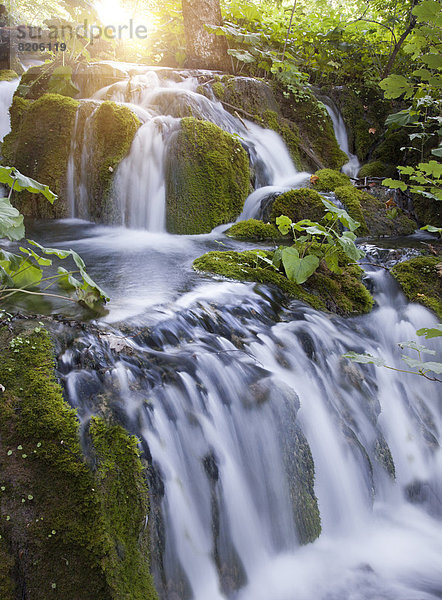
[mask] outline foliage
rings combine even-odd
[[[363,354],[359,354],[354,352],[348,352],[342,356],[356,362],[364,364],[372,364],[397,371],[419,375],[432,381],[442,382],[442,380],[428,373],[442,374],[442,363],[435,361],[424,361],[422,355],[425,354],[436,355],[435,351],[428,348],[413,341],[407,341],[398,343],[399,348],[413,350],[417,351],[418,359],[411,356],[402,354],[401,358],[410,369],[401,369],[387,365],[384,359],[367,353]],[[442,324],[438,324],[436,327],[419,329],[416,333],[419,336],[425,336],[426,339],[442,336]]]
[[[440,14],[441,3],[434,0],[426,0],[413,8],[412,14],[416,17],[418,26],[404,49],[418,66],[408,78],[397,74],[390,75],[379,84],[385,91],[385,97],[394,99],[402,97],[409,102],[409,106],[397,113],[388,116],[386,124],[395,127],[405,127],[410,129],[408,151],[414,152],[417,158],[414,162],[414,166],[397,167],[404,179],[399,180],[387,178],[383,181],[383,185],[393,188],[398,188],[404,191],[408,189],[413,193],[435,200],[442,200],[442,165],[434,159],[428,160],[429,153],[438,158],[442,157],[442,146],[433,149],[438,135],[442,133],[441,101],[442,75],[441,35],[442,18]]]
[[[105,293],[92,279],[86,272],[85,264],[81,257],[73,250],[60,250],[52,248],[46,248],[32,240],[27,240],[29,244],[39,249],[40,255],[33,248],[19,247],[19,253],[12,253],[0,248],[0,302],[19,292],[41,295],[58,296],[47,291],[55,282],[66,291],[75,293],[75,300],[91,308],[95,308],[98,303],[104,302],[109,299]],[[0,236],[13,241],[21,240],[25,234],[23,222],[23,215],[11,205],[10,200],[13,191],[19,191],[26,190],[32,193],[41,193],[49,202],[53,203],[57,197],[49,188],[22,174],[14,168],[0,166],[0,182],[7,184],[10,188],[9,198],[0,199]],[[63,260],[70,256],[78,269],[71,272],[61,267],[58,268],[57,275],[44,276],[43,267],[52,266],[52,260],[44,256],[54,255]],[[29,290],[44,282],[48,282],[47,286],[40,292]],[[75,278],[73,273],[79,273],[81,280]]]
[[[340,274],[342,270],[339,264],[339,252],[344,253],[348,260],[356,261],[364,256],[363,252],[357,248],[354,242],[356,238],[354,231],[359,227],[359,223],[353,220],[344,209],[340,209],[324,199],[322,201],[327,210],[323,220],[325,225],[305,219],[294,223],[286,216],[281,216],[276,219],[276,223],[280,231],[284,236],[291,231],[295,243],[291,246],[281,246],[275,251],[272,262],[273,266],[277,269],[283,268],[288,279],[299,284],[304,283],[318,268],[321,260],[324,260],[331,272]],[[338,229],[338,224],[348,229],[341,233]],[[297,238],[297,232],[302,234]],[[317,246],[319,242],[319,253]]]

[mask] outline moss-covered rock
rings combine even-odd
[[[258,240],[259,241],[280,239],[282,236],[278,229],[274,225],[255,219],[247,219],[249,220],[237,222],[229,228],[225,233],[227,236],[238,239],[250,240],[254,241]]]
[[[0,70],[0,81],[11,81],[18,78],[18,74],[14,71],[10,69],[3,69],[5,70]]]
[[[68,159],[70,151],[70,143],[78,104],[76,100],[55,94],[45,94],[33,103],[16,97],[11,108],[11,131],[5,138],[2,148],[3,164],[15,166],[23,173],[50,187],[60,198],[52,206],[42,197],[26,192],[17,195],[16,204],[25,215],[44,218],[53,217],[59,218],[69,216],[69,208],[64,200]]]
[[[67,200],[67,176],[68,163],[72,148],[71,141],[75,133],[77,141],[74,159],[78,173],[80,169],[82,142],[87,143],[91,158],[87,170],[89,205],[86,217],[102,222],[112,222],[115,207],[110,195],[115,168],[128,152],[140,122],[130,109],[108,101],[98,104],[94,102],[81,102],[56,94],[45,94],[34,101],[15,96],[11,108],[11,133],[6,136],[2,146],[3,164],[14,165],[23,173],[50,187],[59,197],[53,206],[40,196],[22,191],[16,198],[16,203],[24,215],[40,218],[63,218],[71,215],[71,208]],[[86,122],[90,128],[90,134],[85,141]]]
[[[189,117],[182,119],[180,129],[171,139],[166,171],[167,190],[166,194],[167,216],[167,230],[173,233],[197,234],[210,232],[215,226],[232,221],[239,215],[249,191],[250,181],[250,174],[248,156],[237,138],[222,130],[212,123]]]
[[[224,107],[233,114],[237,112],[261,125],[273,129],[282,136],[297,167],[306,170],[328,167],[337,169],[347,162],[347,157],[340,149],[335,137],[331,120],[324,107],[308,89],[293,87],[289,90],[276,82],[270,83],[248,77],[225,76],[212,83],[212,90],[217,99],[223,102]]]
[[[36,99],[48,92],[48,85],[54,69],[55,67],[54,63],[46,63],[44,64],[30,67],[21,77],[20,83],[15,93],[15,96],[30,99]]]
[[[393,177],[397,174],[397,170],[395,166],[391,164],[387,164],[379,160],[374,160],[376,161],[371,161],[362,166],[358,173],[358,177]]]
[[[156,596],[149,571],[146,534],[144,524],[148,500],[136,439],[130,436],[119,426],[111,425],[99,418],[92,419],[85,446],[90,448],[90,459],[83,455],[76,412],[65,403],[60,386],[55,382],[51,340],[42,325],[25,321],[14,325],[12,333],[5,325],[0,330],[0,381],[3,387],[0,404],[0,501],[2,518],[0,522],[0,588],[4,599],[45,600],[54,595],[70,600],[80,597],[84,600],[154,600]]]
[[[413,207],[415,215],[420,225],[425,225],[429,224],[438,227],[442,227],[441,203],[439,201],[414,194],[413,197]]]
[[[359,314],[369,312],[373,305],[373,299],[368,291],[361,282],[362,270],[356,265],[347,265],[340,275],[330,272],[323,262],[317,271],[302,286],[288,280],[285,275],[271,268],[259,255],[272,260],[273,251],[257,251],[251,250],[242,252],[221,252],[217,251],[209,252],[196,259],[193,264],[194,270],[214,273],[228,278],[276,285],[290,297],[299,299],[319,310],[329,311],[344,315]]]
[[[329,192],[334,191],[336,187],[350,184],[350,178],[346,175],[336,170],[330,169],[322,169],[315,172],[313,177],[311,179],[312,185],[315,190],[325,192]]]
[[[356,232],[360,235],[385,236],[396,236],[412,234],[416,228],[416,223],[404,214],[401,210],[396,208],[396,212],[395,216],[391,215],[385,203],[368,193],[349,185],[339,187],[335,189],[336,198],[342,202],[350,216],[361,223],[361,228]]]
[[[128,154],[134,137],[140,124],[139,118],[128,108],[111,101],[104,101],[96,107],[92,107],[86,103],[80,108],[78,119],[80,129],[85,127],[88,114],[91,121],[88,125],[91,129],[91,134],[88,138],[88,153],[91,157],[91,163],[88,170],[88,190],[89,200],[88,217],[97,222],[114,222],[116,207],[111,196],[112,184],[115,169],[124,157]],[[82,132],[77,130],[77,138],[82,139]],[[77,165],[81,156],[76,156]]]
[[[428,308],[435,312],[439,319],[442,319],[442,280],[440,276],[440,271],[442,267],[442,257],[430,256],[414,257],[409,260],[399,263],[391,269],[391,273],[399,283],[408,299],[413,302],[417,302],[424,305]]]
[[[273,224],[279,215],[287,215],[292,221],[296,222],[302,219],[309,219],[313,221],[320,221],[323,217],[326,211],[325,207],[322,202],[322,196],[315,190],[304,188],[291,190],[282,194],[275,199],[271,206],[269,213],[269,219]]]

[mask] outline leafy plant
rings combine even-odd
[[[442,363],[435,361],[424,361],[422,355],[425,354],[436,355],[435,351],[428,348],[413,341],[407,341],[398,343],[399,348],[415,350],[418,357],[417,359],[411,356],[402,354],[401,358],[410,369],[401,369],[387,365],[384,359],[367,353],[363,354],[359,354],[354,352],[349,352],[343,355],[343,357],[362,364],[374,364],[375,366],[382,367],[397,371],[421,376],[432,381],[442,382],[442,380],[428,373],[442,374]],[[423,336],[428,339],[442,336],[442,324],[438,324],[436,327],[419,329],[416,333],[419,336]]]
[[[383,185],[392,188],[398,188],[404,191],[408,189],[413,193],[435,200],[442,200],[442,165],[433,159],[428,160],[428,147],[434,146],[434,141],[442,132],[441,102],[442,74],[441,35],[442,18],[440,14],[440,3],[434,0],[424,0],[413,8],[412,12],[419,26],[415,29],[411,39],[404,49],[418,65],[409,78],[394,73],[381,81],[380,85],[384,90],[386,98],[394,99],[402,97],[410,102],[410,106],[388,117],[385,124],[395,127],[404,127],[412,129],[409,135],[410,144],[402,149],[416,154],[416,164],[412,166],[399,166],[398,170],[405,178],[401,180],[388,178],[383,181]],[[438,158],[442,157],[442,146],[431,149],[431,154]]]
[[[81,257],[73,250],[62,250],[44,247],[32,240],[26,240],[30,245],[38,249],[40,253],[36,252],[33,248],[20,246],[19,253],[9,252],[0,248],[0,302],[20,292],[35,295],[45,295],[59,297],[76,301],[90,308],[96,308],[97,304],[106,302],[109,298],[106,294],[93,280],[86,272],[85,264]],[[19,241],[24,237],[25,233],[22,214],[10,203],[12,192],[26,190],[32,193],[40,193],[52,204],[57,197],[49,188],[22,174],[13,167],[6,167],[0,166],[0,182],[10,186],[10,192],[8,198],[0,198],[0,238],[6,238],[12,241]],[[53,261],[47,255],[54,255],[61,259],[71,258],[76,266],[74,270],[69,271],[59,266],[57,274],[44,277],[43,268],[51,266]],[[74,293],[74,298],[48,292],[53,283],[57,283],[66,291]],[[44,282],[48,283],[40,292],[32,289]],[[80,279],[75,279],[74,274],[80,274]]]
[[[325,261],[328,268],[335,273],[341,273],[342,269],[339,265],[339,254],[344,254],[350,261],[356,261],[363,257],[364,253],[354,244],[356,237],[354,232],[361,224],[351,218],[346,211],[323,199],[322,201],[327,210],[323,218],[324,224],[319,223],[304,219],[295,223],[288,217],[283,215],[276,219],[276,223],[281,233],[286,236],[291,231],[295,244],[291,246],[280,246],[275,252],[273,258],[273,266],[277,269],[283,268],[288,279],[299,284],[304,283],[319,267],[321,260]],[[347,228],[347,230],[340,232],[339,226]]]

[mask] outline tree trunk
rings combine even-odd
[[[208,25],[217,26],[222,25],[222,18],[219,0],[182,0],[182,9],[184,24],[188,57],[186,63],[186,67],[226,70],[228,70],[231,65],[230,57],[227,53],[227,40],[222,36],[218,36],[209,32],[205,29],[204,25]]]
[[[417,21],[416,17],[412,16],[410,20],[409,24],[407,28],[403,33],[397,42],[391,54],[382,74],[382,79],[386,78],[389,75],[395,61],[395,59],[400,49],[408,36],[414,28]]]

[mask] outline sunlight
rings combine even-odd
[[[127,23],[133,16],[121,3],[119,0],[95,0],[94,5],[100,19],[104,25]]]

